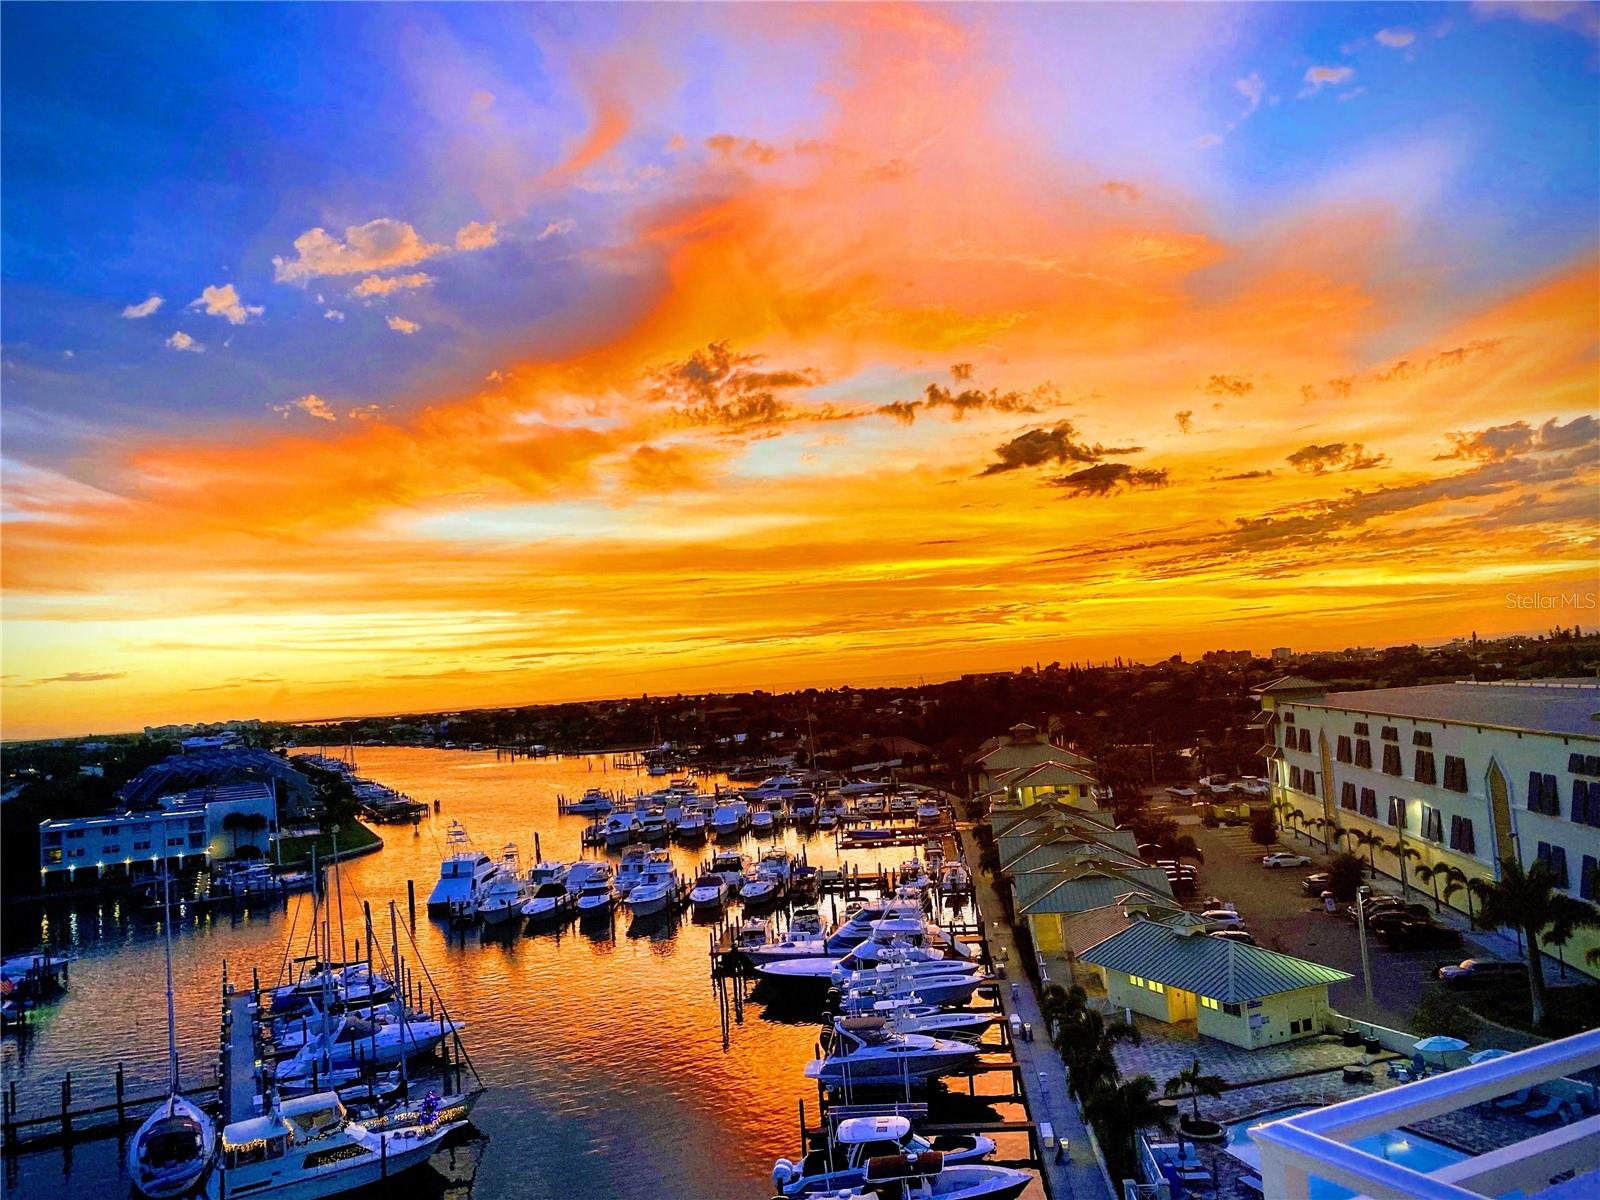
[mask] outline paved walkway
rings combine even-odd
[[[253,993],[247,989],[225,997],[223,1010],[232,1018],[224,1048],[223,1100],[225,1124],[255,1116],[254,1099],[256,1092],[254,1026],[249,1006],[253,1000]]]
[[[1001,905],[987,877],[977,868],[978,850],[969,830],[962,828],[957,830],[963,856],[973,876],[978,919],[983,920],[991,955],[1006,964],[1008,979],[1000,986],[1001,1003],[1008,1018],[1014,1013],[1035,1029],[1035,1042],[1017,1040],[1014,1044],[1030,1118],[1037,1124],[1048,1122],[1069,1145],[1069,1161],[1056,1163],[1053,1151],[1045,1150],[1041,1170],[1051,1200],[1112,1200],[1104,1175],[1088,1141],[1088,1133],[1067,1090],[1066,1068],[1049,1041],[1037,997],[1022,968],[1011,929],[1000,921]],[[1017,984],[1014,998],[1011,984]]]

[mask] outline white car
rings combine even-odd
[[[1267,855],[1261,859],[1264,868],[1299,867],[1310,865],[1311,860],[1308,856],[1287,852],[1281,852]]]
[[[1214,926],[1220,929],[1245,929],[1245,922],[1236,911],[1229,909],[1216,909],[1204,911],[1200,915],[1202,920],[1208,925]]]

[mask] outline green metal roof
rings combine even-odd
[[[1231,940],[1210,937],[1202,933],[1185,934],[1158,922],[1140,921],[1079,954],[1080,961],[1137,976],[1228,1003],[1241,1003],[1308,987],[1330,984],[1353,978],[1347,973],[1313,962]]]
[[[1115,903],[1118,897],[1134,890],[1170,897],[1170,883],[1164,871],[1156,868],[1104,865],[1098,860],[1089,859],[1060,864],[1018,874],[1013,881],[1019,914],[1038,915],[1081,912]]]

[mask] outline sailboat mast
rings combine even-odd
[[[168,1027],[170,1095],[176,1097],[179,1087],[179,1067],[176,1038],[175,1004],[172,959],[170,899],[170,859],[166,856],[171,846],[163,845],[163,878],[162,882],[164,947],[165,953],[167,1023]],[[161,835],[164,842],[168,842],[166,819],[161,821]]]
[[[339,912],[341,955],[341,965],[348,965],[348,955],[342,899],[342,886],[337,845],[338,825],[333,825],[332,830],[332,846],[336,899]],[[331,953],[331,936],[330,938],[330,955]]]

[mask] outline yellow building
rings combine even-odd
[[[1208,936],[1203,925],[1140,920],[1080,954],[1080,962],[1100,969],[1109,1002],[1167,1024],[1194,1023],[1197,1033],[1249,1049],[1321,1034],[1327,1023],[1329,985],[1352,978],[1346,972],[1258,947]]]
[[[999,775],[1053,761],[1087,771],[1094,765],[1087,757],[1051,742],[1034,726],[1020,722],[1002,736],[988,741],[968,761],[970,795],[978,796],[998,788]]]
[[[1026,920],[1036,951],[1048,956],[1061,953],[1065,946],[1063,918],[1110,905],[1135,890],[1171,901],[1170,882],[1162,869],[1127,861],[1123,855],[1104,855],[1097,857],[1077,857],[1013,874],[1014,910],[1018,918]]]

